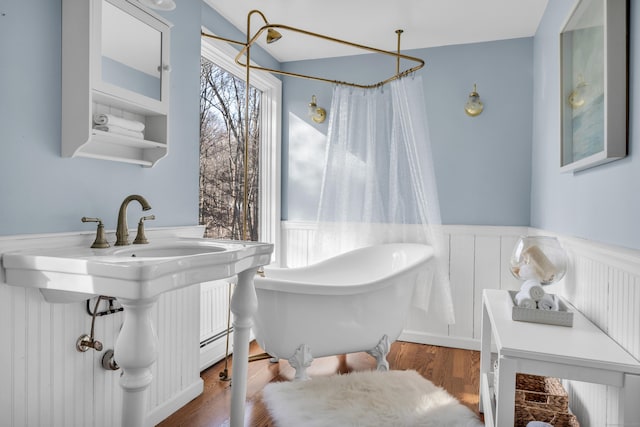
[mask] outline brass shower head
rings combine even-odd
[[[282,38],[282,34],[275,30],[271,28],[270,27],[267,31],[267,36],[266,38],[267,44],[270,44],[277,41],[281,38]]]

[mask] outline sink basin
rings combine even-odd
[[[148,244],[113,247],[104,249],[94,249],[80,246],[43,249],[33,249],[3,253],[2,261],[8,285],[38,288],[48,302],[71,302],[89,298],[94,295],[106,295],[119,298],[138,299],[153,298],[164,292],[194,284],[233,276],[241,271],[269,263],[273,245],[255,242],[225,241],[195,238],[171,238],[157,240]]]
[[[177,257],[188,256],[211,253],[221,252],[226,250],[225,247],[210,245],[193,246],[187,245],[183,246],[173,245],[162,247],[148,247],[140,246],[114,251],[113,256],[130,257]]]

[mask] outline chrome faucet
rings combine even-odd
[[[121,246],[130,244],[128,239],[127,210],[128,204],[133,200],[137,201],[141,204],[143,212],[151,209],[151,207],[144,197],[137,195],[130,195],[124,199],[120,207],[118,215],[115,246]]]

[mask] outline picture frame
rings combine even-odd
[[[628,0],[580,0],[575,6],[560,32],[561,154],[561,172],[576,172],[623,158],[627,155],[628,133]]]

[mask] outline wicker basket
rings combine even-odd
[[[529,422],[534,421],[540,421],[548,423],[556,427],[579,427],[579,423],[574,415],[566,412],[551,411],[535,407],[525,406],[517,404],[515,406],[515,418],[514,427],[526,427]]]
[[[518,373],[516,376],[516,382],[515,403],[522,406],[533,407],[549,411],[564,412],[568,412],[568,397],[567,393],[559,380],[555,378]]]

